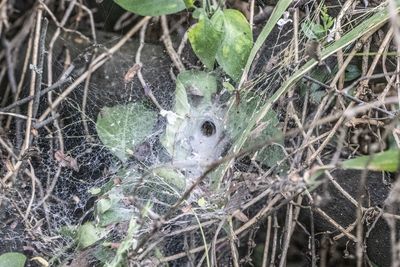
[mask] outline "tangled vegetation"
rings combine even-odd
[[[0,267],[45,266],[400,266],[399,205],[400,132],[398,119],[400,98],[400,3],[395,0],[378,1],[338,0],[307,1],[229,0],[105,0],[19,1],[1,0],[0,5],[0,92],[0,161]]]

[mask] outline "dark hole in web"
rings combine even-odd
[[[209,137],[215,134],[216,132],[216,128],[214,123],[210,121],[205,121],[201,126],[201,130],[203,135]]]

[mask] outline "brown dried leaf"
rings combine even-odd
[[[127,83],[132,82],[132,81],[136,75],[137,73],[141,68],[141,64],[136,63],[136,64],[133,65],[126,73],[124,77],[124,82]]]
[[[238,210],[234,211],[236,212],[233,212],[232,216],[238,220],[244,223],[248,222],[249,220],[249,219],[242,211]]]
[[[66,155],[61,151],[56,151],[54,156],[57,161],[59,162],[62,167],[66,167],[74,170],[78,172],[79,170],[78,164],[76,159],[70,156]]]

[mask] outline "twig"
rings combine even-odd
[[[274,227],[273,243],[271,255],[270,267],[275,267],[275,260],[277,248],[277,239],[279,226],[276,213],[273,216],[274,220],[273,229]]]
[[[34,121],[35,119],[30,118],[27,116],[22,115],[14,113],[4,112],[0,111],[0,115],[5,115],[14,117],[19,118],[26,120],[32,120]]]
[[[164,38],[162,39],[166,48],[167,52],[169,55],[173,63],[178,70],[180,72],[184,72],[185,68],[179,57],[173,47],[171,39],[169,32],[167,19],[165,15],[164,15],[162,16],[161,17],[161,24],[163,31],[163,36]]]
[[[292,230],[292,222],[293,210],[293,206],[292,204],[288,204],[287,206],[286,213],[286,227],[285,229],[286,233],[281,254],[281,258],[280,262],[279,267],[283,267],[286,266],[287,254],[288,251],[291,238]]]
[[[266,235],[264,244],[263,259],[262,263],[262,267],[267,267],[268,261],[268,257],[271,234],[271,226],[272,218],[270,215],[267,219],[267,224]]]
[[[9,146],[8,145],[5,141],[5,139],[4,141],[0,135],[0,145],[4,147],[9,154],[10,155],[15,159],[19,159],[18,158],[15,154],[11,147]]]
[[[151,89],[145,81],[141,71],[141,67],[140,67],[137,72],[137,76],[144,90],[146,97],[147,95],[154,104],[160,111],[163,110],[163,109],[153,94]],[[144,46],[145,42],[145,35],[148,23],[149,22],[147,22],[143,24],[143,25],[140,32],[140,44],[137,50],[135,58],[135,63],[139,65],[140,66],[142,66],[141,59],[141,52]]]
[[[36,80],[35,97],[33,101],[33,106],[32,117],[35,118],[37,114],[39,106],[40,100],[40,93],[41,89],[43,72],[43,68],[45,49],[45,41],[47,30],[48,22],[47,18],[44,18],[42,24],[39,38],[38,57],[38,63],[39,64],[31,66],[35,69],[36,73]]]
[[[35,185],[36,178],[34,169],[30,162],[29,163],[30,169],[30,173],[29,175],[31,179],[32,188],[31,191],[31,197],[23,219],[25,222],[28,218],[28,216],[31,210],[32,205],[35,198],[36,183]]]
[[[57,81],[57,82],[50,86],[40,92],[40,97],[41,97],[47,93],[60,87],[63,85],[72,81],[72,79],[73,78],[69,77],[68,78],[60,80]],[[5,112],[10,110],[16,107],[24,104],[34,99],[34,96],[29,96],[17,101],[16,101],[8,106],[0,109],[0,111]]]

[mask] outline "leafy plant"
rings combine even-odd
[[[320,14],[321,24],[316,23],[310,20],[305,20],[301,25],[301,29],[308,39],[319,40],[320,40],[327,36],[329,31],[334,24],[334,20],[328,13],[327,7],[323,4]]]
[[[201,12],[199,22],[194,25],[188,32],[190,42],[195,53],[207,68],[212,69],[214,68],[215,59],[225,72],[235,80],[239,79],[245,65],[251,49],[253,41],[251,29],[249,24],[243,14],[236,10],[228,9],[223,11],[217,10],[210,19],[205,14],[205,12]]]
[[[213,70],[216,60],[226,74],[235,80],[239,79],[247,60],[253,44],[253,39],[250,25],[242,13],[236,10],[231,9],[221,10],[217,7],[212,6],[194,7],[194,0],[148,0],[144,1],[140,0],[113,0],[118,4],[125,9],[132,12],[140,15],[155,16],[175,13],[187,8],[195,7],[193,17],[200,20],[188,30],[188,34],[189,40],[194,52],[200,60],[209,70]]]

